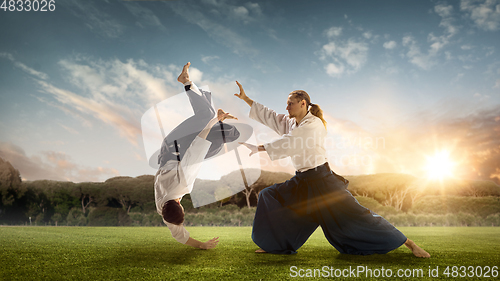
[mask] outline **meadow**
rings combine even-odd
[[[498,280],[498,268],[500,264],[500,228],[492,227],[397,227],[408,237],[424,248],[433,256],[429,259],[415,258],[407,248],[403,246],[385,255],[355,256],[341,254],[328,244],[319,228],[295,255],[255,254],[257,247],[251,240],[251,227],[187,227],[192,237],[204,241],[216,236],[220,236],[220,244],[216,249],[208,250],[195,249],[175,242],[166,227],[33,227],[5,226],[0,228],[0,280],[288,280],[315,275],[319,279],[351,280],[356,279],[398,279],[402,280],[455,279],[468,275],[467,279],[473,279],[481,274],[482,279]]]

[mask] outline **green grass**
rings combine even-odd
[[[431,259],[418,259],[404,246],[385,255],[357,256],[339,254],[326,240],[320,230],[316,231],[296,255],[255,254],[256,247],[250,237],[251,227],[188,227],[192,237],[204,241],[216,236],[220,236],[220,245],[214,250],[199,250],[178,243],[174,240],[166,227],[0,227],[0,280],[218,280],[277,280],[292,279],[290,267],[295,265],[299,269],[321,269],[324,265],[342,270],[364,265],[370,269],[391,269],[394,275],[398,269],[422,269],[425,278],[398,278],[398,280],[419,279],[428,279],[429,267],[434,268],[439,267],[439,278],[431,279],[449,279],[442,273],[447,266],[500,267],[500,228],[486,227],[399,227],[404,234],[432,254]],[[334,278],[338,279],[366,279],[364,278]]]

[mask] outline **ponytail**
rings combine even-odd
[[[301,90],[296,90],[290,93],[290,95],[291,95],[299,101],[304,100],[306,101],[307,106],[310,106],[309,111],[313,115],[321,119],[326,129],[327,122],[324,120],[323,115],[323,111],[320,107],[319,105],[311,103],[310,96],[305,91]]]
[[[311,114],[319,118],[320,118],[323,123],[326,129],[326,127],[327,123],[325,119],[324,121],[323,115],[323,111],[320,107],[319,105],[310,103],[310,107],[309,112],[310,110]]]

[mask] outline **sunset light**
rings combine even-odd
[[[435,153],[435,155],[427,157],[427,164],[425,168],[428,178],[436,180],[437,179],[441,180],[445,178],[449,178],[453,176],[453,171],[455,164],[449,157],[449,151],[440,151]]]

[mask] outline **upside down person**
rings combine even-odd
[[[184,227],[184,210],[180,202],[183,196],[191,192],[196,178],[204,159],[215,154],[220,150],[224,143],[236,140],[240,134],[235,127],[228,124],[221,125],[225,119],[237,119],[233,116],[219,109],[216,117],[211,102],[211,93],[200,89],[189,80],[189,69],[190,63],[187,62],[177,80],[183,84],[195,114],[176,127],[164,140],[160,151],[159,160],[160,167],[155,176],[155,201],[158,212],[176,240],[183,244],[202,249],[210,249],[216,247],[219,241],[218,236],[203,243],[191,237],[189,233]]]

